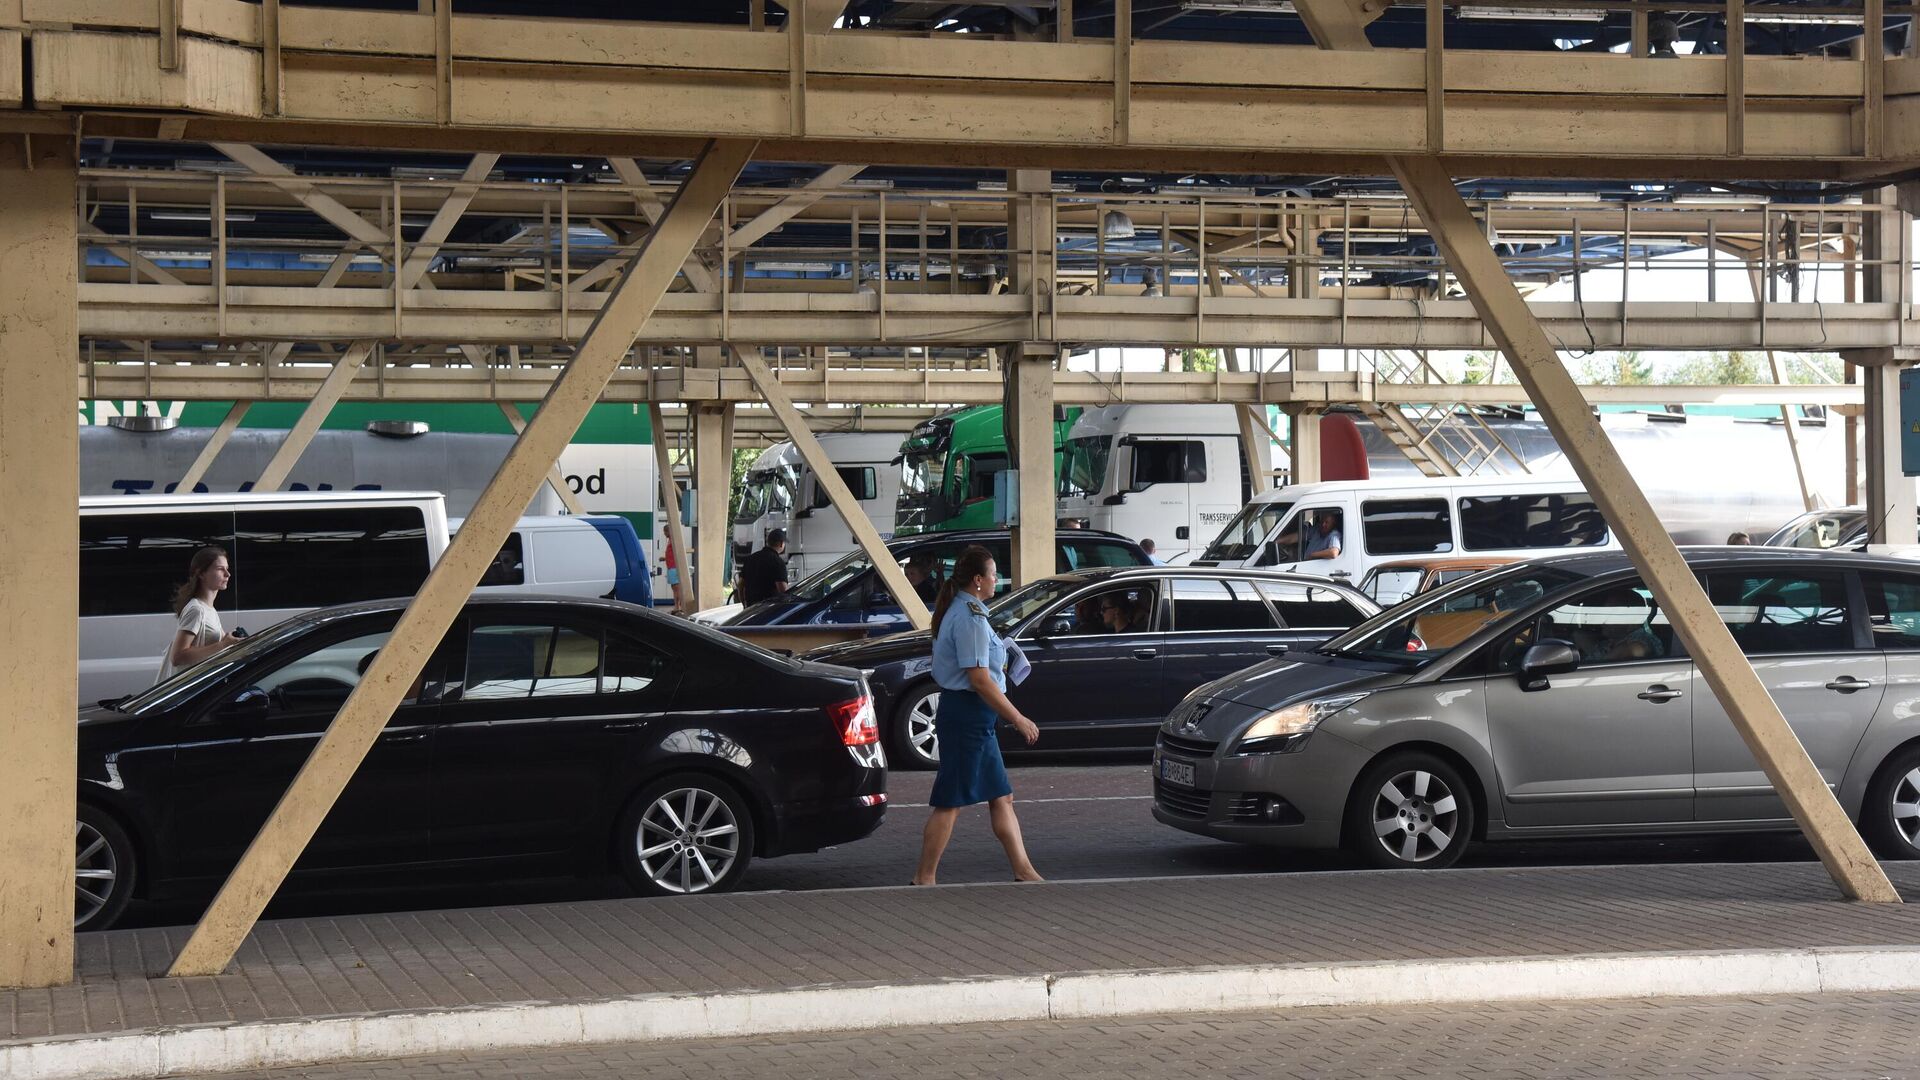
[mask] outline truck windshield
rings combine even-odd
[[[1250,503],[1234,517],[1201,556],[1201,560],[1227,562],[1244,561],[1253,557],[1264,540],[1287,515],[1293,504],[1289,502]]]
[[[1091,496],[1098,493],[1103,486],[1113,439],[1109,434],[1071,439],[1063,446],[1058,472],[1060,497]]]
[[[1413,671],[1444,657],[1486,625],[1504,617],[1581,577],[1560,568],[1522,566],[1508,571],[1474,577],[1407,602],[1365,622],[1319,650],[1332,655],[1393,664]]]
[[[792,509],[797,488],[797,469],[788,465],[772,469],[757,470],[749,473],[744,482],[740,507],[735,519],[736,523],[751,524],[764,514],[786,512]]]

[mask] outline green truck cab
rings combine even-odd
[[[928,532],[994,528],[994,490],[996,474],[1012,468],[1004,431],[1002,406],[977,406],[936,416],[916,426],[901,446],[901,485],[896,504],[895,535],[902,536]],[[1062,449],[1080,407],[1055,411],[1054,434],[1055,472],[1057,476]]]

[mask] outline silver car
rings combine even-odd
[[[1390,610],[1312,652],[1297,652],[1198,687],[1161,725],[1154,761],[1154,814],[1167,825],[1226,840],[1291,847],[1349,846],[1377,867],[1442,867],[1455,862],[1472,841],[1792,829],[1792,820],[1644,584],[1620,552],[1548,557],[1479,575]],[[1920,563],[1865,556],[1775,548],[1688,549],[1685,558],[1842,804],[1884,856],[1920,859]]]

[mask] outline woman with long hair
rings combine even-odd
[[[229,587],[231,576],[228,554],[218,546],[200,548],[191,559],[187,578],[175,591],[172,606],[178,621],[161,661],[155,682],[164,681],[177,671],[193,665],[236,643],[238,639],[225,632],[214,605],[219,592]]]
[[[933,810],[923,834],[923,847],[913,885],[932,885],[960,808],[987,802],[992,831],[1005,850],[1017,881],[1042,881],[1029,860],[1013,805],[1012,788],[996,739],[997,720],[1003,719],[1017,729],[1030,746],[1038,740],[1038,728],[1005,697],[1006,647],[989,622],[985,601],[993,596],[997,578],[995,561],[987,549],[977,545],[965,548],[938,594],[933,611],[933,677],[942,690],[934,724],[941,752],[930,799]]]

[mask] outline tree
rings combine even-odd
[[[1221,369],[1221,357],[1220,350],[1216,348],[1183,348],[1181,352],[1181,370],[1188,372],[1201,372],[1210,373]]]
[[[1743,351],[1735,351],[1698,354],[1690,357],[1675,367],[1672,376],[1672,382],[1699,385],[1722,385],[1745,384],[1771,381],[1770,375],[1763,376],[1760,364],[1752,355]]]

